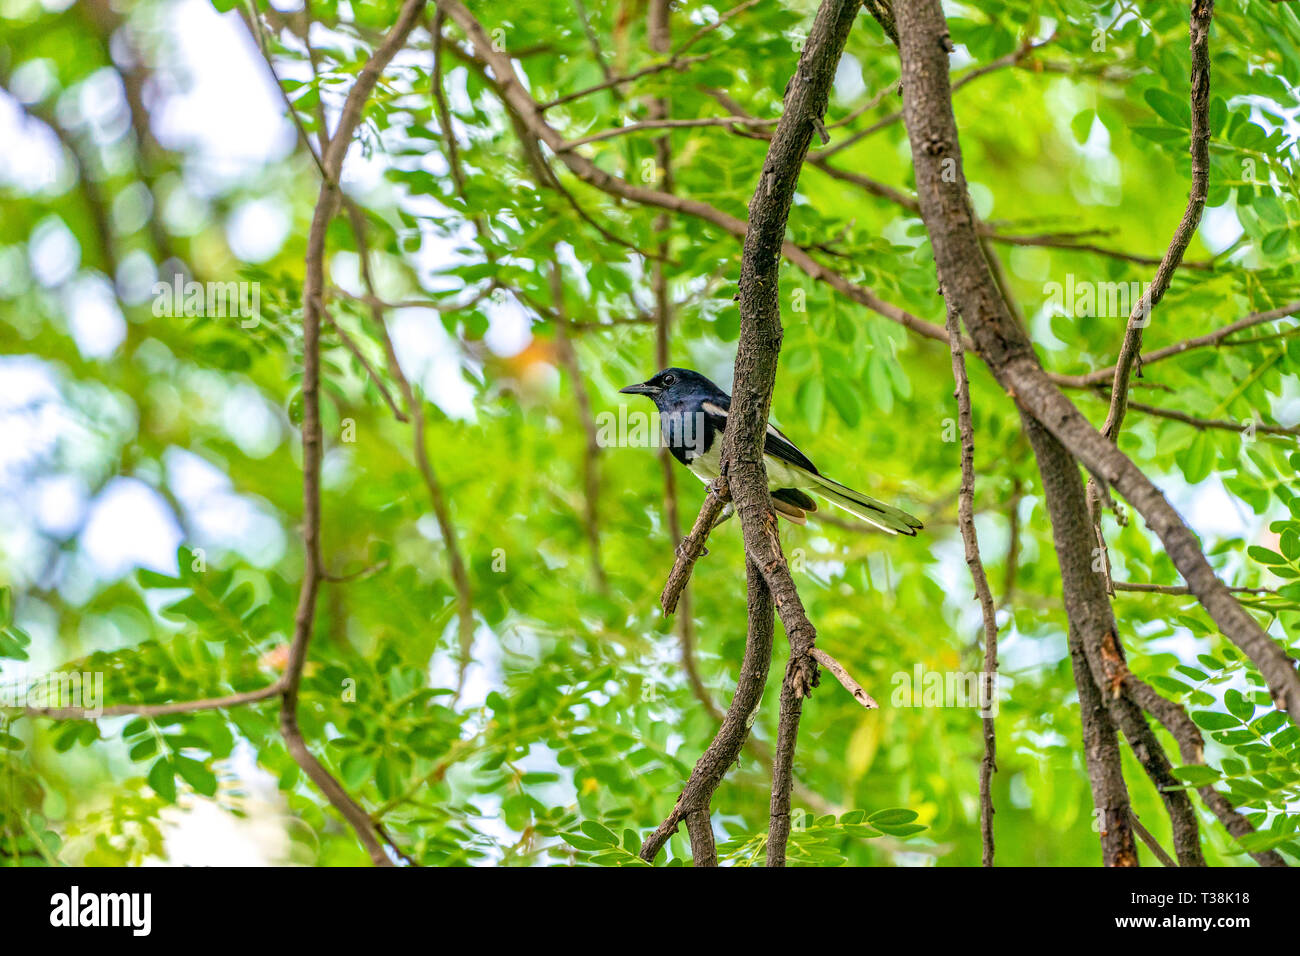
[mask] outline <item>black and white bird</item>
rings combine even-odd
[[[619,392],[647,396],[654,401],[660,414],[662,440],[674,457],[706,484],[719,474],[721,445],[731,401],[730,396],[702,374],[683,368],[666,368],[645,382],[621,388]],[[913,536],[924,526],[916,517],[827,478],[779,429],[768,423],[763,453],[774,510],[790,521],[803,525],[807,514],[818,509],[809,492],[887,532]]]

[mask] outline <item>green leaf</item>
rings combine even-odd
[[[370,780],[374,773],[376,764],[376,759],[374,755],[353,752],[349,754],[342,759],[340,766],[341,775],[344,783],[351,790],[359,789]]]
[[[182,755],[177,755],[173,758],[175,767],[181,777],[203,796],[215,796],[218,785],[216,777],[203,763]]]
[[[1222,730],[1231,728],[1241,725],[1241,720],[1233,715],[1210,711],[1199,711],[1191,713],[1192,719],[1200,727],[1207,730]]]
[[[883,833],[889,835],[897,837],[906,837],[923,831],[928,828],[922,825],[913,824],[889,825],[876,823],[874,826]]]
[[[1279,257],[1286,253],[1291,237],[1291,230],[1286,226],[1272,231],[1265,235],[1260,246],[1262,252],[1268,257]]]
[[[1254,705],[1243,697],[1241,693],[1235,689],[1228,689],[1225,694],[1225,705],[1230,713],[1242,721],[1248,721],[1254,712]]]
[[[158,747],[156,738],[151,736],[142,740],[130,749],[129,754],[130,759],[135,760],[143,760],[153,756],[157,751]]]
[[[588,820],[580,824],[580,829],[590,838],[602,846],[617,846],[619,840],[613,831],[596,821]]]
[[[861,420],[861,406],[855,389],[843,379],[837,377],[827,380],[826,389],[831,402],[837,413],[844,422],[851,427],[857,427]]]
[[[147,780],[150,786],[158,796],[168,803],[175,802],[177,793],[173,766],[169,758],[164,756],[158,759],[152,766],[147,776]]]
[[[1254,560],[1262,564],[1270,566],[1285,566],[1288,564],[1287,559],[1278,553],[1262,546],[1252,545],[1247,548],[1247,554]]]
[[[639,853],[642,846],[642,842],[640,837],[636,830],[629,828],[624,830],[623,839],[623,847],[630,853],[634,855]]]
[[[593,840],[583,836],[573,833],[562,833],[561,839],[576,849],[581,851],[588,852],[599,850],[607,846],[607,844]]]
[[[1162,89],[1153,87],[1145,91],[1144,98],[1156,113],[1167,122],[1183,129],[1190,129],[1191,121],[1190,104],[1186,101]]]
[[[183,581],[179,578],[166,575],[141,567],[137,572],[137,578],[142,587],[149,588],[179,588],[185,586]]]
[[[1172,772],[1179,780],[1196,787],[1200,787],[1215,783],[1220,779],[1220,774],[1212,768],[1200,765],[1191,765],[1174,768]]]
[[[1187,481],[1193,485],[1205,481],[1210,474],[1217,457],[1217,452],[1212,439],[1208,432],[1200,432],[1186,448],[1176,455],[1176,460],[1181,468]]]
[[[896,826],[909,823],[917,818],[918,814],[912,810],[904,808],[892,808],[875,812],[867,818],[867,822],[874,827],[881,828],[885,826]]]

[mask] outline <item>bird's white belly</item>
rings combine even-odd
[[[710,450],[690,458],[687,468],[703,482],[707,484],[720,475],[720,449],[722,444],[721,435],[717,435]]]
[[[769,490],[784,488],[799,488],[808,486],[807,478],[799,471],[791,467],[785,462],[770,455],[765,455],[764,459],[768,477]],[[703,482],[707,484],[720,474],[720,450],[722,442],[719,436],[710,451],[692,458],[687,468]]]

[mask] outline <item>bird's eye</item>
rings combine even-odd
[[[675,382],[675,376],[671,375],[667,375],[662,379],[664,386],[672,386]]]

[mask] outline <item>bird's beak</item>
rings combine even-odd
[[[620,389],[620,393],[652,396],[661,390],[659,388],[648,383],[642,383],[627,386]]]

